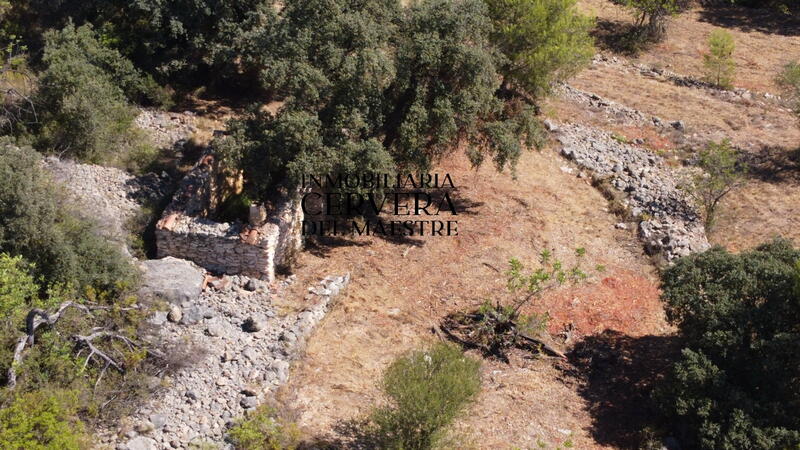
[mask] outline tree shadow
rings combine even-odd
[[[800,148],[792,150],[788,150],[784,148],[768,146],[755,153],[745,153],[742,162],[748,165],[748,177],[771,183],[794,182],[800,182]]]
[[[795,6],[791,12],[787,13],[771,8],[754,8],[720,5],[707,5],[700,12],[700,20],[720,27],[731,28],[736,28],[742,31],[756,31],[768,34],[777,34],[787,36],[800,36],[800,8]]]
[[[651,400],[651,393],[664,377],[680,351],[680,342],[676,336],[653,336],[632,337],[613,330],[606,330],[602,333],[586,337],[567,354],[570,364],[565,370],[580,380],[579,394],[589,402],[588,410],[593,420],[591,434],[599,444],[619,448],[639,449],[644,438],[643,431],[659,425],[659,416]]]
[[[327,257],[333,249],[341,247],[353,247],[351,246],[361,247],[368,246],[368,243],[337,236],[325,236],[311,235],[306,237],[305,246],[305,250],[315,256],[320,257]]]
[[[646,33],[644,29],[626,21],[609,20],[598,18],[595,27],[590,33],[595,39],[597,45],[600,49],[630,57],[636,56],[641,52],[647,49],[654,42],[646,37]]]
[[[333,427],[333,436],[314,437],[301,443],[298,447],[299,450],[369,450],[379,448],[379,439],[374,430],[366,419],[348,419],[337,421]]]

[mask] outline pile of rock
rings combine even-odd
[[[123,243],[126,235],[125,224],[144,203],[156,202],[170,194],[171,180],[167,174],[149,174],[137,177],[119,169],[88,164],[83,164],[48,156],[44,161],[45,168],[52,173],[54,179],[63,185],[69,197],[84,209],[85,215],[97,222],[101,231],[108,239]]]
[[[678,186],[681,175],[666,165],[661,158],[644,149],[615,140],[611,133],[591,127],[575,124],[549,127],[556,132],[556,138],[562,145],[561,154],[575,162],[579,166],[592,172],[595,178],[607,180],[613,187],[627,195],[624,201],[632,216],[640,218],[639,231],[649,253],[662,255],[668,261],[709,247],[703,226],[698,215]]]
[[[558,92],[562,97],[593,111],[602,112],[610,123],[625,125],[650,125],[656,128],[666,131],[670,131],[674,130],[680,132],[685,132],[685,123],[681,120],[668,121],[656,116],[650,116],[640,111],[602,97],[596,94],[575,88],[567,84],[563,84],[558,87]]]
[[[172,148],[175,142],[183,140],[187,140],[197,131],[196,122],[196,118],[193,112],[189,111],[181,113],[176,113],[152,109],[140,109],[140,113],[135,119],[135,124],[149,133],[153,141],[158,147],[165,148]]]
[[[104,444],[116,444],[121,449],[188,448],[192,443],[214,442],[224,446],[224,436],[235,419],[259,404],[267,394],[288,379],[290,362],[301,354],[308,335],[324,316],[334,298],[349,284],[349,275],[328,277],[309,289],[300,312],[284,314],[274,306],[274,299],[285,294],[285,288],[294,281],[294,276],[278,283],[269,283],[241,276],[226,276],[209,281],[204,272],[190,263],[172,258],[162,262],[156,260],[143,263],[154,266],[145,271],[145,285],[150,285],[151,292],[170,292],[157,286],[161,268],[179,276],[174,282],[181,285],[171,291],[169,311],[156,312],[150,319],[160,338],[173,342],[185,342],[193,361],[191,366],[171,377],[159,380],[166,388],[133,414],[126,423],[101,438]],[[205,288],[199,296],[189,300],[177,301],[201,289],[204,284]]]

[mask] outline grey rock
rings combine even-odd
[[[203,270],[191,262],[172,257],[145,261],[140,264],[143,273],[139,295],[151,298],[155,297],[162,298],[172,303],[179,303],[195,299],[201,294],[204,277]]]
[[[167,317],[170,322],[176,323],[180,322],[183,315],[181,307],[177,305],[171,305],[168,313]]]
[[[224,330],[223,327],[218,324],[209,324],[206,329],[205,331],[209,336],[216,337],[220,336],[224,334]]]
[[[247,282],[244,286],[245,290],[252,292],[257,290],[257,286],[255,281],[251,279],[247,281]]]
[[[204,318],[205,309],[195,306],[191,306],[183,311],[182,317],[180,323],[184,325],[192,325],[197,323]]]
[[[157,450],[158,448],[157,443],[152,439],[143,436],[139,436],[134,438],[127,442],[126,447],[129,450]]]
[[[151,414],[149,417],[150,422],[152,423],[156,430],[157,429],[162,429],[167,423],[167,416],[166,416],[162,414],[155,413],[157,414]]]
[[[679,120],[675,121],[670,122],[670,126],[677,130],[682,132],[685,131],[685,126],[683,121]]]
[[[243,407],[247,409],[254,408],[258,405],[258,401],[257,397],[253,396],[248,396],[241,399],[240,404]]]
[[[168,315],[166,311],[156,311],[151,317],[148,321],[150,323],[154,325],[159,326],[163,325],[167,320],[168,319]]]

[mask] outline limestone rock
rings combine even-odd
[[[144,261],[140,265],[143,271],[142,282],[139,294],[146,297],[160,297],[172,303],[179,303],[195,299],[201,294],[204,277],[203,270],[188,261],[172,257],[166,257],[161,259]]]

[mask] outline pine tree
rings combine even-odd
[[[735,63],[733,59],[733,54],[735,46],[732,34],[724,30],[715,30],[710,34],[708,42],[709,48],[709,53],[704,55],[704,64],[706,71],[705,80],[721,88],[728,89],[732,87],[733,77],[735,69]]]

